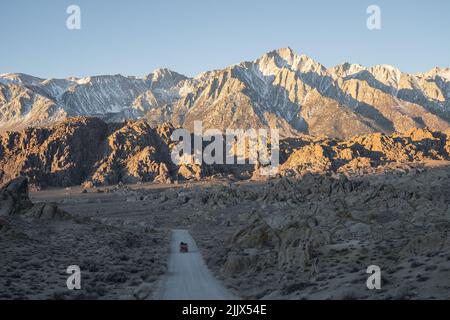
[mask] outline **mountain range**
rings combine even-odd
[[[127,77],[120,75],[106,75],[81,78],[53,79],[44,79],[24,74],[0,74],[0,131],[15,130],[31,126],[45,126],[75,116],[87,116],[98,117],[108,122],[119,122],[129,119],[144,119],[154,126],[165,122],[191,129],[195,120],[203,120],[203,128],[238,128],[277,127],[284,137],[306,135],[342,138],[377,132],[390,133],[425,127],[442,131],[450,128],[450,69],[435,68],[425,73],[409,74],[389,65],[379,65],[368,68],[357,64],[344,63],[329,69],[305,55],[298,55],[288,47],[266,53],[254,61],[247,61],[219,70],[208,71],[191,78],[167,69],[158,69],[144,77]]]

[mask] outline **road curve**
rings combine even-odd
[[[212,275],[208,269],[198,249],[194,240],[187,230],[172,230],[171,241],[171,250],[168,267],[168,273],[164,279],[160,291],[159,298],[163,300],[232,300],[238,298],[233,295],[216,279]],[[179,253],[179,247],[180,242],[188,243],[189,249],[189,253]]]

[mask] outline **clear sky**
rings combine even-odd
[[[228,0],[69,0],[0,0],[0,73],[21,72],[43,77],[61,77],[105,74],[144,75],[159,67],[167,67],[190,77],[206,70],[221,68],[246,60],[252,60],[273,49],[289,46],[299,54],[304,53],[328,67],[347,61],[368,66],[376,64],[392,64],[407,72],[423,72],[435,66],[450,67],[450,0],[413,1],[409,0]],[[381,7],[382,30],[371,31],[366,28],[367,15],[366,10],[371,3]],[[80,5],[81,11],[81,30],[66,29],[67,7],[72,4]]]

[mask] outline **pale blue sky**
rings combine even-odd
[[[120,0],[0,0],[0,73],[21,72],[43,77],[60,77],[105,74],[144,75],[159,67],[167,67],[184,74],[191,76],[207,70],[221,68],[246,60],[252,60],[273,49],[289,46],[299,53],[305,53],[328,67],[347,61],[369,66],[376,64],[392,64],[407,72],[422,72],[435,66],[450,67],[450,0],[413,1],[409,0],[309,0],[226,0]],[[366,10],[369,4],[380,5],[382,12],[382,31],[369,31],[366,27]],[[66,28],[66,9],[71,3],[81,6],[82,30],[72,32]]]

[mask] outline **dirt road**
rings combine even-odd
[[[217,280],[212,275],[208,269],[193,239],[187,230],[172,230],[171,249],[169,260],[168,274],[164,280],[160,291],[159,298],[165,300],[229,300],[238,298],[233,295]],[[179,253],[179,247],[180,242],[184,242],[188,244],[189,248],[189,253]]]

